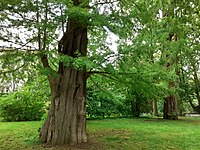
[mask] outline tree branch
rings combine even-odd
[[[22,68],[27,65],[25,62],[24,64],[13,70],[6,71],[4,72],[0,72],[0,74],[5,74],[14,72]]]
[[[109,72],[99,71],[90,71],[86,73],[90,74],[88,75],[93,74],[111,74]]]
[[[104,5],[105,4],[110,4],[115,3],[120,1],[118,0],[98,0],[97,3],[98,4]]]
[[[0,46],[0,52],[11,52],[22,51],[35,52],[39,50],[36,49],[27,49],[29,48],[25,49],[13,47],[8,47]]]
[[[39,25],[40,24],[39,17],[39,8],[38,8],[36,16],[37,17],[38,29],[38,49],[42,51],[43,51],[41,58],[42,63],[44,67],[45,68],[49,68],[51,71],[52,69],[49,64],[47,56],[44,52],[46,48],[46,35],[47,37],[46,33],[47,35],[46,31],[47,33],[46,28],[46,26],[45,27],[43,35],[43,45],[42,47],[41,36],[41,29]],[[47,3],[46,1],[45,8],[45,25],[46,25],[47,19]],[[37,4],[38,6],[38,2],[37,0]]]
[[[13,51],[24,50],[30,51],[34,51],[37,49],[32,49],[31,50],[31,46],[29,46],[26,45],[33,41],[33,38],[28,40],[26,43],[15,43],[12,41],[8,40],[3,37],[0,37],[0,40],[6,41],[7,42],[16,44],[22,46],[18,48],[14,47],[12,47],[0,46],[0,52],[7,51],[10,49]],[[27,49],[24,49],[24,47],[27,47],[27,48]],[[30,47],[30,49],[28,49],[28,48],[29,47]]]

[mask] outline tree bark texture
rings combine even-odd
[[[50,74],[49,79],[49,84],[50,82],[52,100],[48,116],[40,132],[39,138],[41,142],[54,145],[63,144],[75,144],[80,143],[87,142],[86,131],[86,83],[87,73],[85,67],[80,68],[76,69],[71,66],[65,66],[64,62],[60,62],[58,72],[58,78],[53,78]],[[73,18],[68,18],[68,22],[67,29],[64,35],[60,41],[58,47],[58,52],[62,55],[69,56],[75,58],[79,57],[86,56],[87,52],[87,45],[88,41],[87,36],[87,26],[82,24],[77,20]],[[77,0],[73,2],[78,6]]]
[[[85,71],[80,71],[72,69],[65,68],[63,74],[59,78],[59,80],[56,86],[55,91],[52,91],[53,97],[50,110],[47,119],[44,124],[41,130],[40,134],[40,138],[41,142],[54,145],[61,144],[74,144],[88,141],[87,140],[86,135],[86,96],[85,98],[86,89],[85,85],[86,85]]]
[[[167,97],[164,103],[164,110],[163,119],[177,120],[178,118],[178,116],[177,111],[178,113],[177,102],[176,97],[173,95],[171,95]]]

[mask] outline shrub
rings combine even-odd
[[[3,121],[29,121],[40,120],[43,115],[45,112],[45,103],[40,96],[36,95],[30,91],[20,91],[22,92],[17,92],[9,94],[10,95],[5,95],[1,97],[0,98],[0,115],[3,119]]]

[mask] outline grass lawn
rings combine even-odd
[[[65,145],[58,147],[50,147],[34,143],[34,142],[37,137],[38,130],[42,123],[43,122],[0,122],[0,150],[29,150],[33,149],[38,150],[57,150],[74,149],[78,150],[82,149],[103,150],[200,150],[200,118],[181,118],[177,121],[173,121],[158,119],[149,119],[145,118],[141,119],[116,119],[94,120],[88,120],[87,125],[88,136],[89,142],[86,144],[70,147]]]

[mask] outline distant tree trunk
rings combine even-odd
[[[59,144],[75,144],[85,142],[87,142],[86,133],[86,85],[87,73],[85,67],[82,67],[78,69],[73,68],[70,63],[67,67],[62,61],[59,64],[58,78],[55,78],[51,75],[49,75],[49,84],[50,82],[52,100],[48,116],[41,130],[40,135],[40,141],[44,143],[56,145]],[[68,20],[67,30],[62,38],[59,43],[58,52],[63,55],[69,56],[75,58],[83,56],[86,56],[88,39],[87,38],[87,26],[75,19],[69,17]],[[42,60],[44,66],[48,66],[45,55]],[[79,5],[79,0],[73,0],[75,6]]]
[[[104,110],[103,106],[104,108],[103,104],[103,100],[101,99],[100,103],[100,107],[101,111],[100,116],[103,118],[105,118],[105,114]]]
[[[164,103],[163,118],[164,119],[177,120],[178,118],[178,108],[177,99],[175,95],[170,94],[165,100]],[[169,86],[170,89],[172,86]]]
[[[200,83],[197,72],[196,66],[194,64],[192,65],[193,67],[194,76],[193,74],[194,78],[193,80],[195,85],[195,91],[196,97],[198,101],[199,106],[200,104],[200,93],[199,95],[200,89]]]
[[[138,99],[138,94],[137,93],[132,91],[131,89],[128,93],[129,96],[131,109],[132,117],[139,117],[140,115],[140,105]]]
[[[131,102],[131,106],[132,116],[135,117],[134,107],[134,103],[132,99]]]
[[[171,95],[167,97],[164,103],[164,113],[163,118],[166,119],[177,120],[178,118],[177,112],[178,112],[176,97],[173,95]]]
[[[152,103],[152,108],[153,116],[159,116],[158,111],[157,104],[157,100],[153,100]]]
[[[175,95],[170,94],[165,100],[164,103],[164,107],[163,118],[166,119],[177,120],[178,118],[178,108],[177,99]],[[174,63],[172,57],[172,52],[168,52],[167,57],[166,55],[166,60],[168,60],[168,63],[166,65],[167,68],[170,68],[177,64],[177,56],[175,59],[175,64]],[[169,39],[168,39],[170,43],[173,40],[177,41],[177,35],[173,33],[171,34],[169,34]],[[169,83],[169,88],[173,88],[175,83],[173,82],[171,83]],[[177,71],[176,72],[177,74]]]
[[[138,97],[137,93],[135,99],[136,100],[131,100],[131,104],[132,114],[133,117],[140,117],[141,110],[139,109],[141,109],[140,106],[141,108],[140,99]]]

